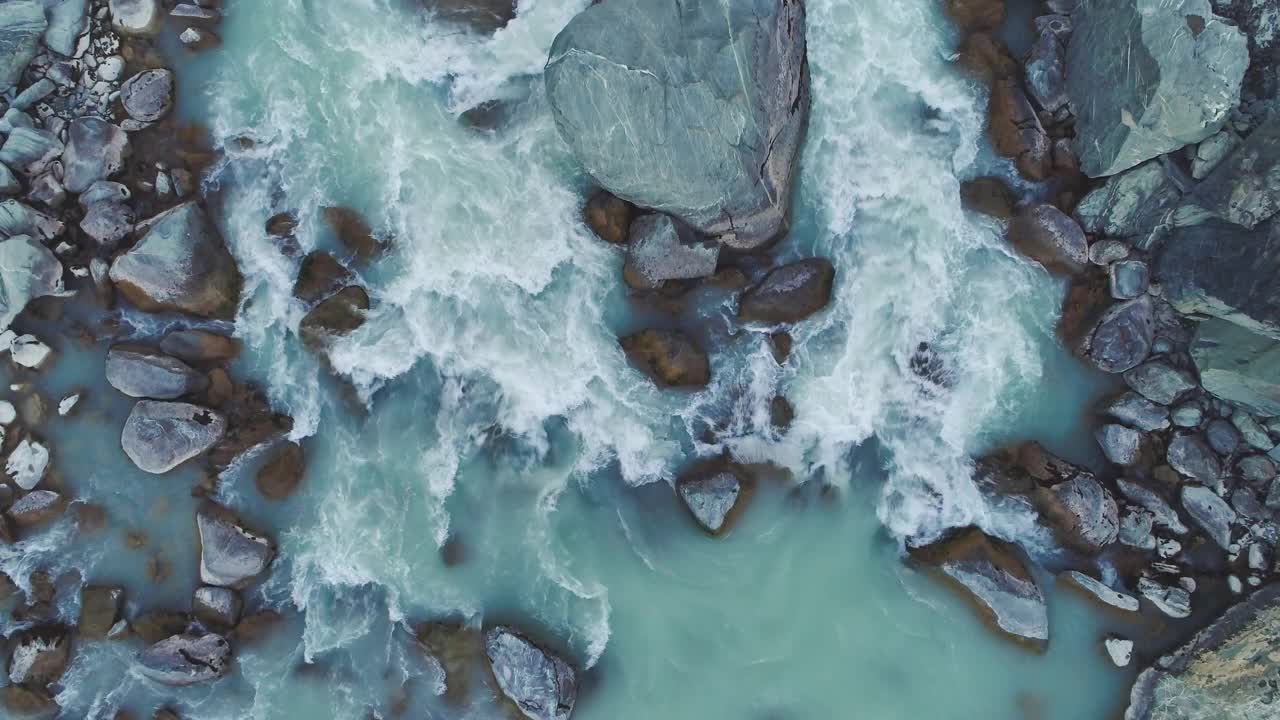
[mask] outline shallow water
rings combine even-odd
[[[435,21],[407,0],[226,0],[222,48],[180,68],[181,113],[208,122],[226,156],[208,185],[248,285],[235,331],[247,348],[239,370],[265,384],[277,406],[294,415],[310,464],[302,490],[283,504],[264,501],[252,486],[253,457],[224,477],[218,497],[278,537],[282,556],[248,605],[280,609],[288,620],[262,644],[239,649],[239,673],[211,686],[175,691],[152,685],[130,668],[131,644],[82,645],[59,699],[70,717],[107,717],[116,705],[143,711],[171,701],[189,718],[386,718],[403,685],[410,717],[495,718],[482,688],[453,708],[434,695],[439,675],[407,641],[406,624],[424,620],[515,621],[550,639],[587,673],[575,718],[1050,718],[1107,718],[1119,710],[1130,673],[1113,669],[1099,650],[1103,632],[1119,626],[1043,578],[1051,600],[1051,648],[1038,657],[992,634],[960,598],[900,560],[901,539],[971,522],[1045,552],[1028,519],[990,511],[969,483],[969,455],[1005,441],[1033,437],[1085,463],[1097,459],[1079,418],[1107,386],[1068,357],[1052,336],[1061,285],[1003,248],[997,228],[960,210],[959,178],[1009,169],[981,150],[982,97],[948,63],[952,40],[932,0],[809,0],[814,107],[798,180],[793,232],[774,249],[780,259],[822,254],[837,264],[836,300],[828,311],[796,328],[796,349],[785,368],[774,364],[762,329],[735,328],[730,297],[709,293],[674,320],[629,302],[620,280],[621,256],[580,225],[580,205],[588,184],[554,129],[538,75],[554,35],[587,0],[523,0],[519,18],[490,38]],[[132,610],[187,607],[196,576],[190,472],[148,477],[128,466],[116,439],[129,403],[96,387],[80,417],[103,432],[49,433],[65,483],[111,511],[111,528],[62,550],[69,523],[13,550],[0,546],[0,566],[84,567],[90,581],[126,583]],[[361,274],[375,305],[366,326],[333,348],[332,369],[356,389],[349,394],[297,340],[303,309],[290,295],[297,262],[263,234],[264,220],[279,210],[298,210],[302,249],[333,246],[318,209],[335,203],[360,209],[392,248]],[[729,537],[711,540],[694,528],[666,483],[691,456],[723,453],[783,469],[762,485]],[[652,322],[679,324],[714,346],[712,387],[695,395],[656,390],[625,363],[615,337]],[[65,348],[46,381],[49,395],[100,374],[101,353]],[[925,340],[943,355],[953,382],[939,389],[909,372],[910,354]],[[500,127],[481,131],[460,122],[460,113],[491,98],[508,101]],[[769,427],[768,402],[780,391],[795,404],[797,421],[783,436]],[[173,572],[159,585],[146,580],[146,561],[160,555]],[[145,527],[149,546],[127,550],[123,529]],[[439,549],[448,539],[464,561],[446,568]],[[154,321],[134,316],[140,336],[156,333]]]

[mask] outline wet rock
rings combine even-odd
[[[1042,109],[1052,113],[1068,103],[1066,84],[1065,49],[1063,37],[1051,27],[1045,27],[1039,34],[1025,58],[1024,67],[1024,75],[1027,89],[1031,96]]]
[[[51,240],[61,235],[65,227],[62,222],[29,207],[15,200],[0,201],[0,233],[12,236],[27,235],[38,240]]]
[[[302,480],[305,469],[305,457],[302,447],[294,442],[288,442],[274,449],[256,475],[256,485],[260,493],[265,497],[276,500],[287,498],[294,492]]]
[[[968,73],[987,85],[1006,79],[1016,79],[1021,66],[1011,55],[1007,47],[989,32],[978,32],[967,36],[963,40],[957,56],[957,64]]]
[[[1181,192],[1159,161],[1150,161],[1108,178],[1104,184],[1085,195],[1075,209],[1074,214],[1086,232],[1109,238],[1122,238],[1130,241],[1142,249],[1148,249],[1170,230],[1175,209],[1181,198]]]
[[[1211,448],[1219,454],[1224,456],[1232,454],[1240,443],[1240,434],[1231,423],[1220,418],[1211,421],[1205,430],[1205,438]]]
[[[274,237],[289,237],[293,236],[298,226],[298,216],[292,211],[284,211],[271,216],[266,222],[264,228],[268,234]]]
[[[1208,487],[1192,485],[1182,487],[1181,496],[1183,507],[1192,518],[1204,531],[1207,535],[1225,550],[1231,543],[1231,525],[1236,521],[1236,513],[1226,502]]]
[[[988,135],[996,152],[1001,156],[1013,159],[1020,175],[1029,180],[1040,181],[1048,177],[1052,168],[1051,145],[1033,106],[1014,78],[998,78],[993,83],[988,108]]]
[[[1110,607],[1129,612],[1137,612],[1140,606],[1139,601],[1130,595],[1114,590],[1098,580],[1086,574],[1076,571],[1066,571],[1059,577],[1086,592],[1097,601]]]
[[[203,317],[222,319],[233,318],[239,303],[243,280],[222,239],[200,205],[190,202],[178,206],[148,221],[150,228],[137,245],[114,261],[109,275],[118,290],[132,303],[147,312],[183,312]]]
[[[14,524],[19,527],[31,527],[45,524],[59,517],[65,509],[67,503],[66,498],[57,492],[49,490],[35,490],[24,495],[12,504],[6,512]]]
[[[97,117],[85,116],[73,121],[68,132],[68,141],[62,153],[64,172],[63,183],[68,191],[77,194],[84,192],[97,182],[108,179],[122,170],[129,152],[129,142],[127,134],[119,127]]]
[[[200,577],[205,584],[236,589],[244,589],[267,570],[275,556],[275,548],[270,539],[245,529],[233,513],[219,506],[207,504],[197,512],[197,521],[201,550]]]
[[[308,344],[319,347],[332,338],[348,335],[363,325],[368,310],[370,306],[367,292],[361,286],[348,286],[316,305],[302,320],[299,327],[299,333]]]
[[[446,20],[462,23],[479,32],[493,32],[503,27],[516,16],[517,4],[514,0],[422,0],[425,7],[437,13]]]
[[[0,690],[0,701],[5,709],[12,713],[18,718],[51,717],[57,713],[58,707],[49,692],[42,688],[33,688],[20,685],[8,685]]]
[[[79,226],[88,236],[103,245],[112,246],[126,238],[135,226],[136,214],[131,206],[121,202],[99,202],[89,206]]]
[[[195,51],[202,51],[218,47],[221,43],[221,39],[212,31],[195,27],[189,27],[180,32],[179,39],[188,50]]]
[[[361,215],[353,209],[342,207],[325,207],[322,211],[323,219],[342,245],[360,262],[368,261],[381,250],[381,244],[375,239],[371,228]]]
[[[19,366],[38,371],[44,369],[54,356],[53,349],[34,336],[28,334],[19,336],[13,339],[9,349],[12,361]],[[42,411],[36,416],[43,417]]]
[[[1221,466],[1219,460],[1212,450],[1200,436],[1192,434],[1179,434],[1170,441],[1167,450],[1167,459],[1170,465],[1181,474],[1207,485],[1215,486],[1221,483]]]
[[[169,113],[173,106],[175,76],[169,69],[159,68],[139,73],[128,79],[120,88],[122,106],[131,118],[140,122],[151,123],[159,120]]]
[[[1110,291],[1113,297],[1120,300],[1127,300],[1139,297],[1147,292],[1149,285],[1149,271],[1146,263],[1134,260],[1114,262],[1109,268]]]
[[[140,671],[147,677],[163,684],[174,686],[186,686],[218,679],[229,671],[231,660],[231,647],[225,638],[214,634],[184,634],[171,637],[154,644],[139,654]]]
[[[1038,262],[1050,271],[1065,274],[1073,274],[1081,271],[1088,260],[1088,244],[1083,232],[1077,223],[1052,205],[1040,204],[1025,209],[1017,213],[1010,223],[1007,235],[1009,242],[1023,254]]]
[[[44,43],[46,47],[63,56],[69,57],[74,55],[79,37],[88,30],[87,0],[49,0],[45,5],[48,24],[44,36]]]
[[[1151,432],[1168,428],[1170,424],[1170,414],[1167,408],[1151,401],[1134,392],[1128,392],[1108,402],[1101,408],[1102,412],[1118,420],[1122,423],[1146,432]]]
[[[157,34],[163,25],[163,12],[158,0],[110,0],[109,7],[113,27],[116,31],[126,35],[149,36]]]
[[[1280,187],[1275,180],[1280,177],[1280,117],[1270,116],[1254,132],[1189,194],[1178,212],[1179,224],[1193,224],[1214,217],[1236,225],[1251,228],[1275,215],[1280,209]]]
[[[743,485],[736,471],[731,467],[720,467],[710,471],[693,473],[679,479],[676,486],[678,495],[702,528],[712,534],[718,534],[727,529],[726,522],[734,511],[743,490]]]
[[[0,91],[6,91],[18,84],[24,71],[36,54],[41,38],[48,27],[42,4],[29,0],[11,0],[0,5]]]
[[[218,333],[202,330],[177,330],[165,335],[160,344],[161,351],[188,363],[203,364],[220,364],[232,361],[239,355],[240,345],[237,340]]]
[[[667,280],[690,279],[706,277],[715,272],[720,249],[718,244],[698,237],[693,229],[678,220],[666,215],[654,213],[641,216],[632,223],[629,234],[630,239],[624,269],[624,279],[632,288],[651,289],[659,287]]]
[[[1148,296],[1116,304],[1105,312],[1087,336],[1082,348],[1087,358],[1101,371],[1111,373],[1125,372],[1140,364],[1149,355],[1154,336],[1154,311],[1152,302]]]
[[[1273,649],[1280,643],[1280,584],[1273,583],[1261,589],[1229,610],[1177,650],[1161,658],[1139,675],[1133,686],[1124,720],[1160,720],[1164,718],[1267,718],[1274,714],[1276,683],[1280,681],[1280,660]]]
[[[1196,389],[1197,384],[1194,378],[1184,371],[1177,369],[1162,361],[1157,360],[1145,363],[1124,373],[1124,381],[1135,391],[1152,401],[1164,405],[1171,405],[1188,393]]]
[[[919,562],[934,567],[972,597],[985,617],[1001,630],[1016,639],[1043,649],[1048,640],[1048,623],[1045,599],[1016,547],[987,536],[977,529],[971,528],[959,532],[946,539],[912,551],[912,557]]]
[[[626,244],[635,209],[631,204],[605,191],[600,191],[591,197],[584,208],[583,214],[585,223],[599,237],[609,243],[620,245]]]
[[[81,589],[81,601],[77,628],[81,637],[88,640],[104,640],[119,618],[124,603],[124,591],[121,587],[98,586],[88,585]]]
[[[1126,508],[1120,518],[1118,539],[1121,544],[1131,547],[1144,550],[1153,550],[1156,546],[1156,539],[1153,534],[1154,516],[1144,509]]]
[[[153,611],[137,617],[130,623],[133,633],[149,646],[172,636],[184,633],[191,619],[184,613],[169,611]]]
[[[1092,177],[1112,175],[1144,161],[1201,140],[1217,132],[1239,100],[1239,87],[1249,60],[1244,35],[1213,14],[1208,0],[1127,0],[1123,2],[1081,4],[1072,15],[1074,30],[1067,48],[1067,86],[1075,116],[1076,148],[1084,173]]]
[[[1138,581],[1138,590],[1140,595],[1145,598],[1164,614],[1175,619],[1180,619],[1188,617],[1191,611],[1191,595],[1185,588],[1167,586],[1145,577],[1141,577]]]
[[[293,295],[307,304],[315,303],[336,293],[343,288],[352,284],[355,279],[355,275],[328,253],[321,251],[313,251],[302,260],[293,290]]]
[[[1096,431],[1095,436],[1105,455],[1110,462],[1123,466],[1133,465],[1140,459],[1143,440],[1142,434],[1131,428],[1121,425],[1112,423],[1104,425]]]
[[[1204,413],[1197,403],[1193,402],[1187,402],[1179,406],[1172,411],[1170,416],[1175,426],[1185,428],[1194,428],[1199,426],[1203,421]]]
[[[960,192],[962,204],[968,209],[1000,219],[1008,219],[1013,213],[1017,198],[1006,182],[1000,177],[988,176],[965,181],[961,185]]]
[[[63,268],[55,256],[40,243],[28,236],[19,235],[0,242],[0,333],[6,329],[31,300],[40,297],[61,294],[64,289],[62,280]]]
[[[197,589],[193,595],[192,614],[209,629],[217,631],[226,631],[234,627],[239,620],[243,605],[243,601],[237,591],[233,589],[206,585]]]
[[[513,629],[500,625],[485,632],[484,648],[499,689],[518,707],[523,715],[531,720],[568,720],[572,714],[577,695],[577,682],[575,670],[560,657],[540,647]]]
[[[545,70],[547,92],[557,126],[579,161],[604,190],[640,206],[678,217],[703,234],[738,249],[759,248],[774,239],[785,228],[793,172],[809,110],[809,76],[805,53],[804,4],[780,0],[764,0],[728,13],[717,3],[656,4],[645,0],[603,0],[574,17],[554,41]],[[720,92],[714,88],[747,88],[747,92]],[[733,126],[732,138],[721,130]]]
[[[738,315],[739,321],[771,324],[794,323],[802,320],[824,308],[830,301],[834,276],[834,268],[829,260],[822,258],[809,258],[773,269],[759,285],[745,292],[739,300]]]
[[[1216,397],[1241,405],[1261,415],[1280,415],[1280,341],[1253,333],[1235,324],[1222,320],[1210,320],[1199,324],[1190,348],[1190,352],[1205,390]]]
[[[1005,16],[1005,0],[945,0],[942,7],[950,20],[963,32],[969,32],[998,29],[1003,23]]]
[[[207,408],[187,403],[144,400],[135,404],[125,424],[121,439],[123,449],[136,466],[148,473],[162,474],[203,453],[218,443],[227,428],[224,416]]]
[[[1084,552],[1096,553],[1117,540],[1119,519],[1117,505],[1107,490],[1090,475],[1081,473],[1069,480],[1055,485],[1050,489],[1056,502],[1043,504],[1042,512],[1063,542]]]
[[[137,345],[116,345],[108,351],[106,362],[106,378],[113,387],[127,396],[136,398],[173,399],[202,391],[208,384],[208,378],[176,358]]]
[[[1240,434],[1241,440],[1254,449],[1266,452],[1272,450],[1276,445],[1265,428],[1254,418],[1246,412],[1237,409],[1232,414],[1230,420],[1232,424]]]
[[[629,360],[662,387],[699,387],[707,385],[710,378],[710,365],[706,354],[692,339],[679,331],[650,329],[619,339],[620,344]]]
[[[1280,339],[1280,276],[1270,270],[1280,262],[1280,223],[1274,218],[1251,230],[1214,220],[1201,224],[1175,229],[1156,260],[1154,278],[1161,286],[1163,295],[1175,309],[1186,315],[1215,317],[1230,321],[1253,332]]]
[[[70,654],[71,638],[65,628],[54,626],[42,626],[20,633],[17,637],[11,652],[8,667],[8,675],[10,682],[18,684],[27,684],[39,687],[56,681],[61,678],[66,669]]]

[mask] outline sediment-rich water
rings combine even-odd
[[[176,691],[151,684],[130,668],[134,644],[82,644],[58,698],[70,717],[107,717],[118,705],[142,712],[168,701],[196,720],[387,717],[407,680],[408,717],[489,718],[495,713],[481,691],[454,708],[433,695],[440,678],[408,640],[405,624],[428,619],[514,620],[559,643],[584,673],[579,720],[667,718],[1088,719],[1114,714],[1130,676],[1104,660],[1100,637],[1114,623],[1043,578],[1051,600],[1051,648],[1039,657],[993,635],[958,597],[900,560],[901,539],[971,522],[1043,550],[1027,519],[990,512],[969,483],[968,455],[1012,438],[1035,437],[1084,462],[1094,450],[1078,428],[1082,410],[1105,388],[1059,349],[1052,331],[1061,289],[1047,274],[1004,249],[997,228],[961,211],[959,179],[1005,167],[983,151],[981,91],[948,64],[952,39],[934,0],[809,0],[808,21],[814,105],[798,183],[793,232],[774,250],[781,259],[823,254],[837,265],[836,297],[830,310],[796,328],[796,349],[784,369],[774,364],[763,334],[735,328],[730,297],[709,292],[676,321],[714,346],[712,386],[696,395],[658,390],[625,363],[616,336],[667,317],[629,302],[620,279],[621,255],[594,238],[578,219],[588,184],[554,129],[539,77],[551,39],[588,0],[523,0],[519,18],[490,38],[434,21],[410,0],[226,0],[222,47],[180,68],[181,113],[207,122],[227,157],[208,184],[248,286],[234,331],[247,347],[240,370],[263,383],[305,441],[310,468],[301,491],[284,503],[267,503],[253,489],[252,458],[225,476],[218,497],[279,538],[281,558],[247,603],[284,611],[288,621],[263,643],[239,651],[237,673],[217,684]],[[19,563],[82,568],[89,580],[127,584],[131,609],[186,608],[196,574],[191,471],[148,477],[129,466],[116,441],[129,403],[95,387],[83,410],[100,433],[51,434],[61,473],[78,496],[106,504],[113,520],[103,535],[68,542],[69,522],[19,548],[0,547],[0,568],[20,577]],[[361,274],[374,302],[368,323],[333,349],[332,368],[356,389],[348,393],[297,339],[303,308],[290,296],[297,263],[262,232],[265,219],[281,210],[298,210],[303,250],[333,246],[318,213],[327,204],[361,210],[392,248]],[[788,471],[762,486],[729,538],[712,540],[695,529],[665,483],[690,457],[728,451],[744,462],[770,462]],[[102,358],[67,346],[46,380],[50,396],[100,374]],[[922,340],[942,354],[953,382],[941,389],[910,373],[910,355]],[[460,113],[491,98],[508,101],[506,119],[493,131],[467,127]],[[768,403],[779,391],[793,402],[798,418],[783,436],[769,426]],[[158,556],[171,568],[167,581],[149,582],[145,564]],[[125,547],[124,530],[144,527],[149,542],[141,551]],[[439,549],[451,538],[464,561],[446,568]],[[155,332],[154,322],[134,317],[140,336]]]

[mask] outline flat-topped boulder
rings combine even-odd
[[[1191,224],[1214,218],[1247,228],[1252,228],[1274,216],[1280,209],[1280,183],[1275,182],[1280,176],[1280,116],[1271,115],[1266,119],[1229,155],[1206,176],[1185,199],[1177,214],[1179,224]]]
[[[515,0],[422,0],[424,6],[446,20],[463,24],[479,32],[492,32],[506,26],[516,15],[517,5]]]
[[[197,513],[197,526],[200,543],[200,577],[202,582],[208,585],[238,589],[244,589],[268,569],[275,556],[275,547],[270,539],[245,528],[233,512],[223,507],[207,502]]]
[[[738,317],[740,321],[772,324],[793,323],[801,321],[826,307],[830,302],[835,272],[832,262],[824,258],[809,258],[784,265],[770,271],[760,283],[744,292],[739,300]]]
[[[225,675],[230,670],[232,651],[229,642],[220,635],[208,633],[202,635],[190,634],[175,635],[151,645],[138,656],[139,666],[143,675],[157,682],[172,686],[186,686],[215,680]]]
[[[174,399],[203,390],[208,384],[208,376],[195,370],[182,361],[144,346],[126,344],[114,346],[108,351],[105,367],[106,378],[113,387],[130,398]]]
[[[1219,130],[1240,100],[1240,86],[1249,60],[1245,35],[1213,14],[1209,0],[1105,0],[1078,4],[1072,15],[1074,29],[1067,47],[1067,89],[1076,118],[1074,147],[1083,172],[1092,177],[1110,176],[1147,160],[1207,138]]]
[[[809,76],[806,58],[804,3],[782,0],[727,4],[708,0],[673,3],[644,0],[604,0],[588,7],[564,28],[553,43],[545,71],[547,93],[558,128],[579,161],[602,188],[627,201],[681,218],[700,232],[735,248],[757,248],[776,238],[786,226],[794,168],[809,110]]]
[[[1106,310],[1084,339],[1080,348],[1087,359],[1101,371],[1111,373],[1123,373],[1140,364],[1150,353],[1155,333],[1154,305],[1149,295],[1118,303]]]
[[[935,568],[964,591],[975,601],[983,616],[1006,634],[1041,650],[1047,645],[1049,634],[1046,602],[1044,596],[1027,567],[1019,548],[986,535],[976,528],[969,528],[925,547],[913,549],[911,553],[913,560]]]
[[[135,404],[125,424],[121,439],[123,450],[136,466],[148,473],[162,474],[207,451],[221,440],[226,430],[226,419],[219,413],[201,406],[188,403],[142,400]]]
[[[111,266],[109,276],[123,296],[145,312],[177,312],[217,319],[232,319],[238,307],[243,280],[219,233],[197,202],[187,202],[146,221],[150,229],[135,246],[115,259]]]
[[[530,720],[570,720],[577,697],[577,678],[573,667],[557,655],[539,646],[519,632],[507,626],[497,626],[484,633],[484,649],[497,684],[502,693],[516,705],[524,716]]]
[[[1216,319],[1200,323],[1190,347],[1190,352],[1204,389],[1218,398],[1240,405],[1262,416],[1280,415],[1280,341],[1267,336],[1257,334],[1231,322]]]
[[[64,291],[62,265],[49,249],[30,236],[18,235],[0,242],[0,331],[6,330],[28,303],[35,298],[59,294]]]
[[[1251,229],[1217,220],[1175,229],[1164,245],[1154,267],[1154,280],[1160,283],[1164,296],[1175,309],[1184,314],[1215,317],[1230,321],[1257,333],[1280,339],[1280,276],[1272,270],[1280,264],[1280,224],[1275,217]]]
[[[1125,720],[1182,720],[1188,718],[1213,718],[1217,720],[1264,720],[1275,717],[1276,689],[1280,676],[1280,609],[1280,583],[1271,583],[1233,607],[1177,650],[1160,658],[1138,676],[1132,688]]]

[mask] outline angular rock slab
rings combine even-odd
[[[1074,146],[1083,172],[1093,178],[1112,175],[1150,159],[1204,139],[1219,130],[1239,101],[1240,87],[1248,61],[1246,38],[1239,31],[1213,14],[1208,0],[1096,0],[1080,4],[1071,17],[1075,27],[1067,48],[1067,88],[1076,117]]]
[[[685,223],[669,216],[655,213],[640,217],[631,224],[629,233],[630,241],[624,268],[624,278],[630,286],[641,289],[657,288],[667,280],[691,279],[709,276],[715,272],[720,250],[718,243],[701,240]]]
[[[735,507],[743,491],[742,484],[736,474],[727,469],[707,474],[700,474],[680,479],[677,483],[677,493],[695,519],[703,529],[712,534],[717,534],[725,529],[726,520]]]
[[[1280,117],[1270,115],[1228,158],[1219,164],[1187,197],[1176,216],[1179,224],[1193,224],[1214,217],[1236,225],[1251,228],[1275,215],[1280,209]]]
[[[154,474],[162,474],[212,448],[225,434],[227,420],[220,414],[207,408],[186,403],[144,400],[135,404],[125,424],[121,439],[124,452],[143,471]]]
[[[1154,278],[1161,284],[1164,296],[1173,307],[1183,314],[1216,317],[1233,322],[1254,332],[1280,339],[1280,275],[1273,270],[1280,265],[1280,224],[1273,218],[1251,230],[1217,220],[1176,229],[1166,242],[1156,262]]]
[[[19,235],[0,242],[0,331],[5,331],[30,300],[44,296],[63,293],[63,267],[53,253],[40,243],[27,235]]]
[[[70,126],[67,143],[62,154],[64,169],[64,184],[67,190],[73,193],[83,193],[98,181],[105,180],[122,170],[129,151],[128,137],[123,129],[100,118],[91,116],[76,119]]]
[[[159,683],[174,686],[186,686],[218,679],[230,670],[232,651],[229,642],[219,635],[209,633],[201,635],[189,634],[176,635],[157,642],[142,652],[138,658],[142,674]]]
[[[1280,416],[1280,341],[1254,333],[1233,323],[1222,320],[1209,320],[1199,324],[1190,348],[1191,357],[1195,363],[1204,389],[1216,397],[1238,404],[1261,416]]]
[[[8,90],[18,84],[24,70],[34,57],[48,25],[42,4],[31,0],[10,0],[0,4],[0,92]]]
[[[1181,720],[1185,718],[1213,718],[1217,720],[1268,720],[1276,717],[1276,688],[1280,681],[1280,615],[1280,583],[1274,583],[1261,589],[1229,610],[1176,651],[1159,659],[1139,675],[1132,688],[1125,720]]]
[[[584,167],[604,189],[625,200],[681,218],[702,233],[736,248],[757,248],[769,242],[784,229],[790,201],[792,176],[809,109],[809,74],[805,51],[805,13],[803,3],[790,0],[652,2],[648,0],[606,0],[590,6],[571,21],[553,42],[545,72],[547,92],[559,131]]]
[[[201,546],[200,579],[204,584],[241,590],[249,585],[269,567],[275,556],[275,549],[270,539],[252,532],[243,527],[233,513],[219,506],[209,504],[197,511],[197,527]]]
[[[113,261],[109,275],[119,291],[133,304],[148,312],[183,312],[202,317],[232,319],[238,306],[243,280],[219,233],[200,206],[194,202],[187,202],[150,219],[148,232],[134,247]]]
[[[513,629],[502,625],[486,631],[484,638],[485,652],[498,685],[504,695],[515,703],[524,716],[532,720],[569,720],[576,702],[577,687],[575,671],[563,659],[541,648]]]

